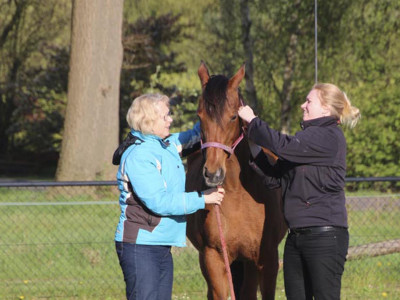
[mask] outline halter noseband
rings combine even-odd
[[[216,142],[208,142],[203,144],[201,141],[201,149],[204,149],[210,147],[218,148],[222,149],[230,154],[233,154],[236,147],[240,142],[243,138],[244,136],[243,131],[241,134],[232,145],[230,148],[229,146]]]

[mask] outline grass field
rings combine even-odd
[[[114,231],[119,215],[119,209],[114,192],[109,188],[66,187],[64,188],[14,188],[10,189],[0,188],[0,299],[124,299],[124,283],[113,245]],[[342,299],[400,299],[400,253],[348,261],[342,283]],[[351,246],[393,239],[400,238],[400,209],[396,197],[387,201],[384,205],[374,198],[369,199],[369,204],[361,207],[349,207],[349,215]],[[191,247],[173,249],[174,261],[174,286],[173,299],[206,299],[206,286],[197,263],[197,252]],[[285,299],[283,286],[282,271],[280,271],[277,286],[276,299]],[[279,248],[282,254],[283,243]]]

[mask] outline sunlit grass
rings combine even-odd
[[[0,299],[73,299],[124,299],[124,283],[113,244],[114,232],[119,215],[119,209],[115,195],[109,188],[74,191],[72,196],[67,193],[73,188],[65,189],[42,188],[33,190],[27,189],[0,189],[0,203],[51,203],[52,205],[11,206],[0,206],[0,292]],[[351,260],[346,263],[342,284],[342,299],[400,299],[400,253],[389,255]],[[370,203],[361,209],[353,209],[349,207],[350,246],[400,238],[400,209],[395,199],[382,203],[372,197]],[[197,251],[191,247],[173,249],[174,261],[174,278],[173,299],[206,299],[206,284],[199,268]],[[279,271],[276,292],[276,299],[285,299],[282,271]],[[54,205],[61,202],[114,202],[116,204]],[[282,258],[283,242],[278,249]]]

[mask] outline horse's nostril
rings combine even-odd
[[[204,169],[204,173],[203,171],[204,177],[209,178],[210,176],[210,175],[207,168],[205,166]]]

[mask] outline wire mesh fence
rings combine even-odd
[[[124,299],[124,283],[113,242],[115,228],[119,217],[118,192],[114,182],[37,183],[0,183],[0,299]],[[400,195],[394,194],[362,196],[347,196],[350,231],[350,249],[342,284],[342,299],[400,299]],[[189,243],[187,248],[173,248],[174,264],[174,276],[173,299],[206,299],[206,285],[199,268],[197,258],[197,252]],[[276,299],[284,299],[282,273],[280,270],[278,279]],[[283,242],[279,252],[282,254]]]

